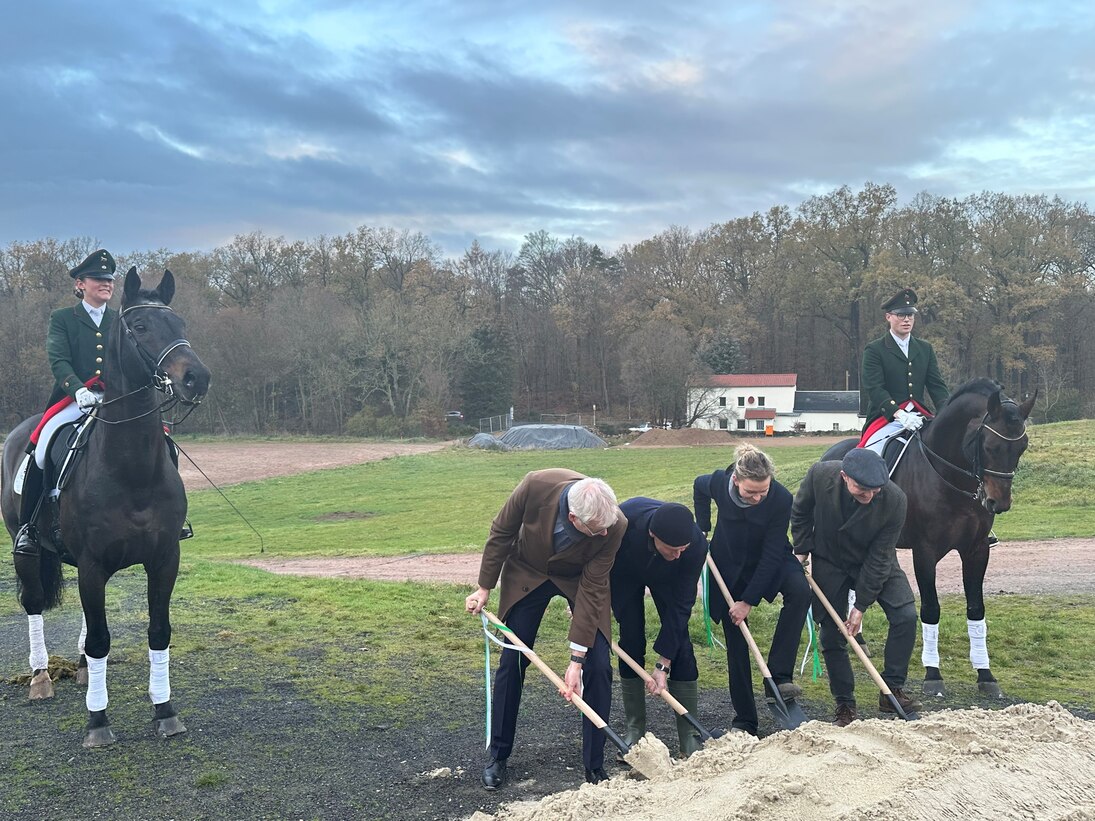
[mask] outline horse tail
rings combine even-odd
[[[43,550],[40,559],[40,577],[44,595],[45,609],[49,610],[62,604],[64,590],[64,580],[62,570],[62,562],[57,554],[48,550]]]
[[[48,550],[41,550],[38,565],[38,577],[37,581],[42,591],[42,604],[44,612],[50,610],[60,605],[63,601],[64,583],[61,560],[56,554]],[[19,600],[23,601],[22,594],[26,584],[17,572],[16,577],[16,593]]]

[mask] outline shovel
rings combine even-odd
[[[665,744],[659,744],[664,751],[664,766],[659,766],[661,762],[653,763],[645,756],[632,756],[632,748],[618,735],[607,724],[580,696],[575,693],[571,695],[571,701],[595,727],[604,731],[608,737],[624,755],[625,759],[634,769],[650,779],[655,779],[669,771],[673,767]],[[524,651],[524,655],[560,690],[566,689],[566,683],[500,620],[490,611],[483,608],[482,612],[488,620],[505,633],[508,640]]]
[[[838,615],[810,573],[806,572],[806,577],[818,599],[822,604],[848,643],[856,653],[872,678],[883,694],[887,697],[897,713],[902,719],[909,721],[913,720],[902,707],[888,686],[869,659],[862,647],[850,634],[845,626],[844,620]]]
[[[770,693],[774,696],[770,702],[766,700],[769,708],[781,728],[791,730],[809,720],[798,704],[793,700],[789,703],[784,700],[758,647],[746,623],[742,621],[739,626]],[[706,561],[712,575],[730,607],[735,603],[713,559],[709,554]]]
[[[679,716],[687,721],[699,734],[703,742],[713,737],[667,689],[663,689],[659,694]],[[640,665],[613,640],[611,646],[613,651],[645,682],[649,682],[653,680],[644,668]]]

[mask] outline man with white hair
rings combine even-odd
[[[529,472],[515,489],[493,521],[482,558],[477,590],[465,599],[466,611],[477,614],[487,605],[491,590],[502,580],[498,616],[526,645],[533,646],[545,610],[553,596],[564,596],[573,611],[568,637],[571,660],[564,675],[566,699],[577,693],[607,722],[611,705],[611,670],[609,658],[611,627],[609,576],[627,524],[611,488],[604,482],[563,468]],[[503,651],[494,683],[490,756],[481,780],[487,790],[495,790],[504,784],[507,760],[512,750],[525,671],[530,662],[523,653],[508,648]],[[586,782],[597,783],[608,778],[603,768],[605,733],[583,717],[583,760]]]

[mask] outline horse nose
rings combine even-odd
[[[183,386],[190,392],[192,396],[203,396],[207,393],[210,380],[210,375],[208,371],[203,368],[187,368],[183,377]]]

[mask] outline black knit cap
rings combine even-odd
[[[690,510],[684,505],[673,503],[665,503],[653,513],[650,520],[649,529],[651,533],[663,542],[671,547],[678,547],[690,545],[694,534],[694,519]]]
[[[863,488],[873,489],[885,486],[889,480],[888,470],[882,457],[872,450],[864,448],[854,448],[845,455],[842,461],[842,469],[845,474]]]
[[[69,271],[69,275],[74,279],[83,278],[91,278],[113,280],[116,268],[115,260],[108,251],[101,249],[91,254],[77,266]]]

